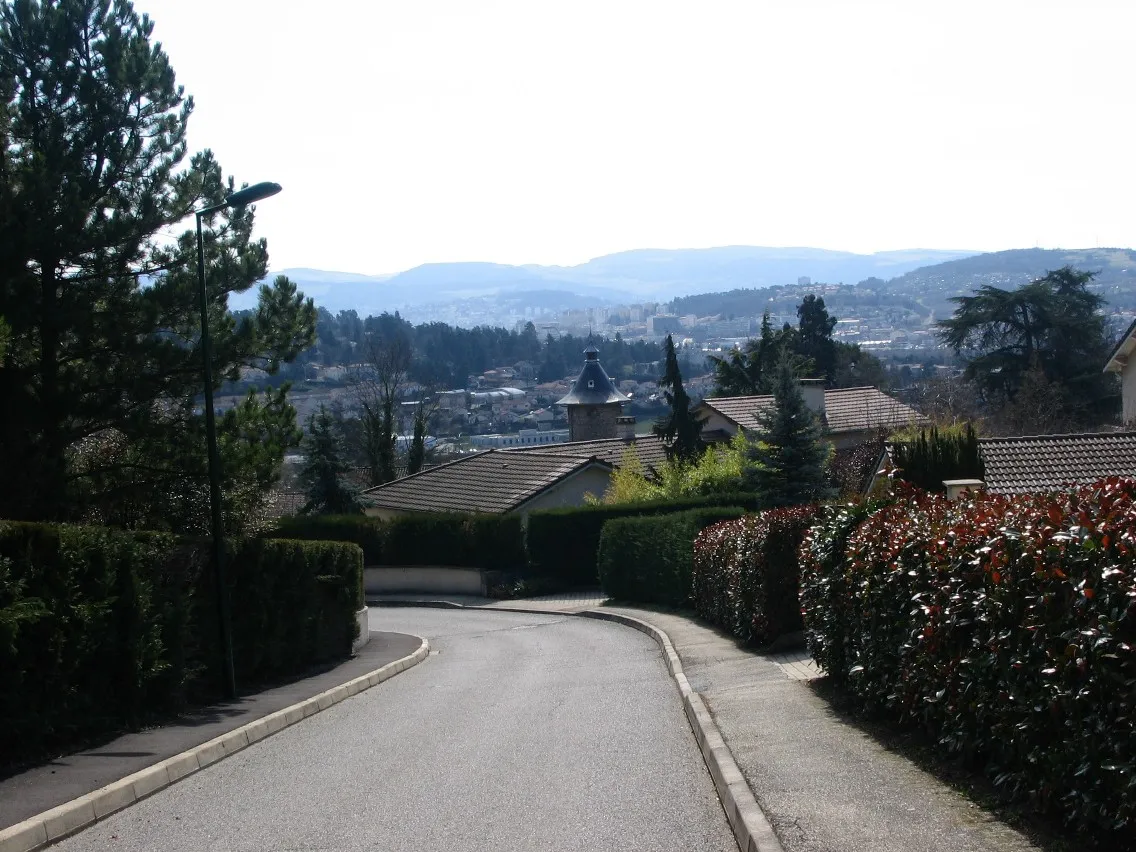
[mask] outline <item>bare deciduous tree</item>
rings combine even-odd
[[[380,485],[396,479],[396,412],[405,387],[412,358],[410,343],[405,337],[396,336],[389,339],[378,340],[368,336],[363,346],[365,361],[348,375],[351,393],[360,423],[360,452],[369,471],[371,485]]]

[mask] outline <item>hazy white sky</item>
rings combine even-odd
[[[210,147],[237,181],[276,180],[286,191],[258,206],[258,233],[268,239],[274,268],[301,266],[369,273],[400,271],[423,262],[469,260],[570,264],[622,249],[729,245],[803,245],[863,252],[911,247],[968,248],[1132,246],[1136,229],[1136,75],[1131,64],[1136,2],[1093,0],[944,2],[639,0],[326,0],[135,0],[155,20],[156,32],[196,108],[190,127],[191,149]]]

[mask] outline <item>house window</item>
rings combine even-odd
[[[588,383],[588,387],[590,388],[594,388],[595,384],[594,380],[589,380]]]

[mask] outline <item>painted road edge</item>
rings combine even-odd
[[[298,722],[384,681],[416,665],[428,656],[430,647],[426,638],[417,637],[422,643],[413,653],[300,702],[270,714],[71,801],[51,809],[0,831],[0,852],[33,852],[88,827],[98,821],[186,778],[202,769]]]
[[[690,685],[677,652],[665,631],[645,621],[621,614],[599,610],[586,610],[574,613],[579,617],[608,621],[630,627],[652,637],[662,647],[667,666],[678,685],[686,714],[741,852],[784,852],[782,845],[738,766],[717,725],[701,697]]]

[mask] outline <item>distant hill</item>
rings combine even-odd
[[[892,278],[928,265],[969,256],[974,252],[913,249],[865,255],[820,249],[729,246],[703,249],[642,249],[602,256],[572,267],[483,263],[429,263],[393,275],[368,275],[303,268],[278,270],[298,283],[301,290],[330,312],[353,308],[363,315],[430,304],[449,304],[467,299],[493,297],[520,297],[529,292],[543,292],[542,303],[559,305],[567,294],[581,297],[580,305],[648,301],[668,301],[676,296],[737,288],[795,284],[802,275],[817,281],[854,283],[869,277]],[[232,308],[247,308],[255,304],[255,291],[230,298]],[[548,291],[559,294],[550,299]]]
[[[669,250],[653,249],[633,250],[599,257],[574,267],[525,267],[531,270],[567,281],[597,284],[633,291],[642,299],[669,300],[676,296],[735,288],[754,288],[795,284],[799,277],[806,276],[815,281],[852,284],[869,277],[892,278],[923,266],[970,256],[976,252],[911,249],[866,255],[804,247],[779,248],[744,246],[727,246],[714,248]]]
[[[914,299],[935,312],[937,319],[954,311],[954,305],[948,301],[953,296],[964,295],[983,285],[1011,288],[1019,286],[1044,275],[1049,271],[1068,265],[1097,274],[1093,285],[1108,300],[1110,308],[1117,310],[1130,310],[1136,307],[1136,251],[1120,248],[1094,249],[1022,249],[988,253],[920,268],[899,276],[888,282],[885,292]]]
[[[919,316],[928,321],[941,319],[955,311],[951,297],[968,294],[983,285],[1014,288],[1066,265],[1098,274],[1093,285],[1108,301],[1110,310],[1136,311],[1136,250],[1107,248],[1068,250],[1023,249],[980,254],[920,267],[884,281],[879,275],[855,282],[844,280],[844,284],[858,285],[824,293],[826,304],[836,315],[857,314],[862,307],[891,309],[897,317]],[[773,314],[792,314],[795,303],[808,288],[790,287],[745,288],[715,293],[706,293],[675,299],[673,307],[678,314],[745,316],[758,315],[767,309]],[[840,283],[830,279],[814,280],[815,285]]]

